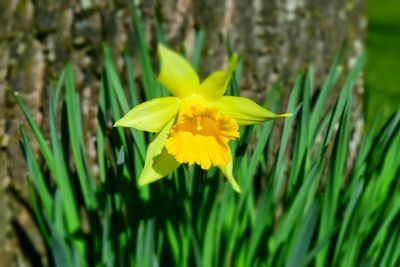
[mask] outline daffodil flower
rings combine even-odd
[[[214,72],[201,83],[198,75],[186,59],[164,46],[159,44],[158,50],[161,61],[160,73],[157,80],[174,96],[157,98],[138,105],[128,112],[125,116],[116,122],[114,126],[129,127],[149,132],[156,133],[148,148],[144,167],[139,180],[140,185],[148,184],[168,175],[184,163],[200,165],[202,169],[207,170],[213,166],[218,167],[230,182],[234,190],[240,192],[240,188],[232,174],[232,156],[228,142],[239,138],[239,126],[254,124],[282,117],[289,117],[289,113],[278,115],[271,112],[247,98],[230,96],[224,96],[231,77],[237,65],[237,55],[232,56],[227,69]]]

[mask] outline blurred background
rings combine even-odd
[[[368,60],[365,71],[366,89],[365,102],[366,116],[369,123],[377,113],[382,112],[384,119],[400,108],[400,74],[399,76],[400,67],[400,2],[396,1],[384,0],[380,1],[372,0],[368,2],[368,20],[367,47]]]
[[[227,60],[227,42],[244,59],[243,72],[240,87],[242,94],[261,101],[277,81],[282,84],[284,103],[298,71],[303,71],[308,64],[314,64],[316,81],[314,87],[317,94],[330,65],[342,46],[346,46],[343,71],[347,72],[359,55],[366,51],[368,55],[364,78],[359,80],[354,91],[355,107],[352,115],[359,121],[365,121],[367,126],[377,113],[382,112],[382,121],[400,107],[400,61],[400,2],[387,0],[295,1],[291,0],[251,1],[230,0],[218,1],[207,0],[197,1],[186,0],[148,1],[135,1],[140,10],[151,54],[155,56],[156,40],[162,38],[173,49],[186,52],[190,58],[196,35],[205,38],[199,72],[204,75],[225,65]],[[30,217],[21,204],[26,194],[26,167],[20,152],[18,126],[24,121],[12,94],[17,91],[44,130],[49,128],[46,115],[47,83],[56,80],[66,62],[73,62],[77,86],[82,98],[89,154],[94,157],[94,130],[96,126],[97,99],[102,63],[102,43],[107,43],[110,47],[119,69],[123,68],[123,54],[127,51],[134,56],[138,54],[128,0],[83,0],[67,1],[45,0],[0,0],[0,108],[0,223],[0,266],[16,266],[25,260],[18,248],[18,239],[14,231],[20,227],[27,228],[31,239],[35,241],[36,230],[30,227]]]

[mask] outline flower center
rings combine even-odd
[[[199,105],[183,106],[180,109],[177,122],[171,129],[166,143],[166,147],[169,153],[175,156],[176,160],[181,163],[200,164],[201,168],[206,170],[213,166],[224,166],[232,159],[228,151],[228,144],[229,140],[234,140],[239,137],[238,126],[237,122],[232,118],[228,116],[222,116],[217,109],[208,107],[204,105],[198,104]]]

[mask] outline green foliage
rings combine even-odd
[[[400,173],[400,113],[394,115],[377,134],[375,128],[363,136],[356,155],[350,156],[351,130],[354,123],[351,117],[351,91],[364,63],[364,57],[359,58],[344,84],[334,107],[324,112],[331,91],[341,74],[341,52],[334,62],[320,92],[313,92],[313,66],[309,67],[305,74],[298,74],[285,110],[295,113],[295,117],[284,120],[280,136],[272,135],[276,123],[270,122],[257,126],[241,129],[241,139],[231,147],[235,157],[235,173],[242,190],[241,195],[234,192],[217,168],[206,172],[195,166],[182,166],[170,176],[148,186],[139,187],[137,181],[144,163],[146,148],[151,137],[145,133],[131,129],[113,128],[113,123],[140,101],[142,88],[146,99],[166,94],[154,79],[155,75],[137,11],[133,6],[133,18],[138,45],[143,84],[135,84],[132,58],[129,54],[125,55],[127,89],[124,88],[108,48],[104,47],[104,67],[98,101],[97,162],[90,162],[86,152],[79,98],[74,86],[73,70],[71,65],[66,66],[56,86],[49,88],[49,110],[50,138],[48,142],[19,97],[16,97],[41,152],[40,158],[35,157],[25,129],[21,127],[21,143],[30,173],[31,202],[37,222],[49,252],[49,261],[58,266],[328,266],[399,266],[400,262],[400,187],[398,178]],[[193,64],[198,67],[205,33],[200,31],[195,42]],[[275,110],[280,106],[279,85],[264,103]],[[238,71],[231,82],[231,92],[238,94]],[[158,24],[158,37],[163,38],[162,24]]]

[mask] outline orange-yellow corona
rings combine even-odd
[[[235,190],[240,192],[240,188],[232,174],[232,156],[227,142],[239,138],[239,126],[253,124],[291,115],[290,113],[276,115],[247,98],[230,96],[224,96],[233,72],[237,63],[237,56],[233,54],[227,69],[214,72],[201,83],[197,74],[186,59],[163,45],[159,45],[158,48],[161,64],[158,80],[173,96],[157,98],[143,103],[135,107],[122,118],[116,122],[114,126],[129,127],[151,132],[157,133],[148,148],[146,156],[145,165],[139,180],[140,185],[148,184],[161,178],[174,171],[181,163],[196,164],[206,170],[213,166],[220,168]]]

